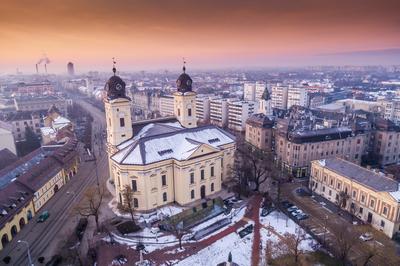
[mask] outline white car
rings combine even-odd
[[[361,239],[359,240],[365,241],[369,241],[373,239],[373,237],[372,233],[368,232],[367,232],[363,234],[359,237]]]

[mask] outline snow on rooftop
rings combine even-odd
[[[215,148],[219,149],[219,146],[235,142],[234,139],[216,127],[209,126],[208,127],[189,129],[184,129],[159,135],[155,134],[148,137],[133,139],[124,143],[118,147],[122,149],[111,158],[116,162],[124,164],[139,164],[139,165],[152,163],[168,159],[184,160],[189,158],[192,153],[199,147],[204,144],[209,145]],[[139,132],[139,134],[143,134],[151,129],[151,125],[148,125]]]

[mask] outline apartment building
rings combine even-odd
[[[199,121],[204,122],[209,122],[210,120],[210,99],[214,96],[206,95],[197,95],[196,100],[196,117]]]
[[[317,194],[322,196],[332,202],[338,204],[342,203],[341,207],[356,216],[376,229],[391,237],[400,232],[400,186],[398,182],[389,177],[384,175],[339,158],[330,158],[328,159],[311,161],[311,167],[310,188]]]
[[[54,96],[45,96],[41,97],[20,97],[14,98],[14,102],[16,110],[19,111],[31,111],[48,110],[52,105],[56,105],[57,107],[64,116],[67,115],[67,101],[66,99]]]
[[[297,177],[305,177],[309,175],[310,161],[315,160],[336,157],[344,158],[360,165],[362,156],[368,148],[370,133],[362,131],[355,131],[348,127],[339,127],[303,130],[290,130],[287,124],[287,120],[280,119],[277,124],[274,135],[275,137],[275,149],[277,161],[281,166],[285,170]]]
[[[171,95],[163,95],[165,96],[160,96],[160,114],[163,116],[169,116],[174,115],[174,97]]]
[[[211,99],[210,102],[210,121],[211,123],[220,127],[227,127],[228,125],[228,99],[221,98],[217,98],[215,99]]]
[[[41,132],[40,129],[42,123],[41,120],[41,114],[46,112],[43,110],[41,111],[21,111],[10,113],[6,117],[4,122],[11,125],[13,135],[16,142],[25,140],[25,132],[28,127],[32,130],[35,134],[40,135]]]
[[[383,117],[392,121],[397,125],[400,125],[400,99],[389,99],[391,100],[386,99],[384,100],[382,100],[378,101],[382,107],[383,109]]]
[[[374,136],[371,140],[373,147],[373,153],[378,156],[376,159],[379,165],[382,166],[398,163],[400,162],[400,126],[395,125],[392,121],[383,119],[378,117],[375,122],[375,129]]]
[[[258,108],[257,102],[251,101],[233,101],[228,103],[228,127],[233,130],[236,131],[244,131],[246,128],[246,120],[259,109]]]
[[[263,93],[266,87],[266,83],[264,82],[258,81],[256,82],[248,82],[244,83],[243,88],[244,96],[244,100],[247,101],[256,101],[260,100]]]
[[[273,142],[274,144],[273,135],[273,131],[274,121],[264,114],[260,113],[258,114],[254,114],[247,119],[246,123],[245,140],[252,145],[262,150],[269,152],[273,151]]]
[[[287,109],[288,95],[288,86],[279,84],[271,87],[271,104],[272,108]]]
[[[308,95],[307,90],[303,87],[298,87],[290,86],[288,87],[287,98],[287,108],[289,108],[296,105],[306,107],[308,107],[308,103],[309,103],[308,99]]]

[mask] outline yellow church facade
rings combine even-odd
[[[235,137],[229,133],[215,126],[207,126],[197,127],[195,103],[196,93],[192,91],[192,80],[188,74],[184,73],[177,79],[177,90],[174,94],[174,105],[175,121],[163,122],[159,120],[150,120],[146,123],[142,123],[134,135],[130,113],[131,100],[125,95],[125,83],[117,76],[111,77],[106,86],[107,95],[104,100],[106,113],[107,127],[107,136],[110,173],[115,185],[115,197],[119,203],[124,204],[123,190],[127,186],[132,187],[134,199],[132,203],[137,211],[150,211],[167,204],[174,202],[183,205],[211,197],[222,189],[222,183],[228,179],[228,172],[234,160],[235,144]]]

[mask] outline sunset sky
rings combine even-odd
[[[166,68],[173,70],[180,68],[182,57],[188,58],[188,66],[197,69],[205,68],[293,66],[323,64],[392,64],[400,62],[400,0],[394,0],[266,0],[262,1],[208,0],[195,1],[187,0],[147,0],[143,1],[127,0],[17,0],[2,2],[0,10],[0,72],[14,72],[17,67],[24,72],[33,72],[37,61],[45,52],[52,62],[48,65],[50,72],[59,73],[65,72],[68,60],[74,62],[77,71],[98,70],[109,70],[111,63],[111,57],[117,57],[120,70],[146,70]]]

